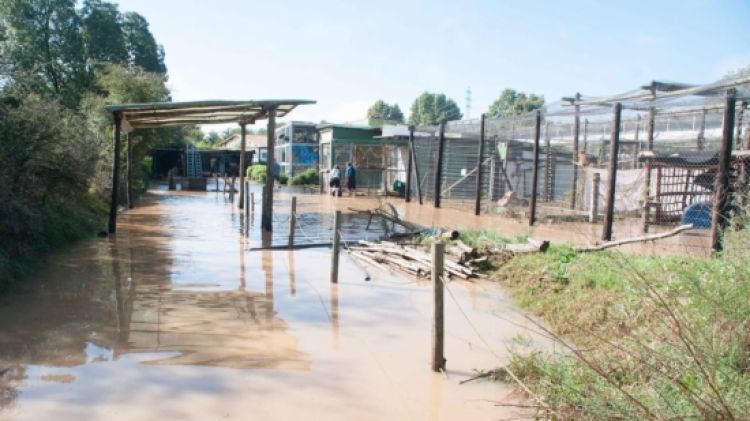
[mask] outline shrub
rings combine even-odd
[[[317,185],[319,181],[318,173],[315,168],[310,168],[292,177],[290,181],[290,185]]]
[[[246,176],[251,180],[256,181],[261,183],[265,182],[266,176],[266,165],[262,164],[254,164],[247,169]]]

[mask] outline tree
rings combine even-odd
[[[69,108],[75,108],[79,103],[82,93],[88,89],[91,79],[87,66],[80,19],[75,8],[75,0],[0,0],[0,15],[6,28],[0,55],[11,61],[15,69],[38,75],[41,82],[35,86],[38,93],[50,93],[57,97]]]
[[[133,66],[138,66],[149,72],[165,74],[167,71],[164,61],[164,52],[163,47],[157,44],[153,35],[149,29],[149,25],[146,19],[138,13],[133,12],[129,12],[124,14],[123,27],[127,51],[129,55],[129,63]]]
[[[377,100],[368,110],[367,115],[368,119],[376,119],[393,121],[401,123],[405,120],[402,112],[397,104],[390,105],[382,100]]]
[[[433,125],[449,121],[461,119],[463,115],[455,102],[443,94],[437,94],[424,92],[413,102],[410,112],[409,123],[416,125]]]
[[[544,104],[544,97],[533,94],[528,95],[525,93],[506,88],[502,92],[500,96],[490,105],[486,115],[489,117],[504,117],[524,114],[541,108]]]
[[[98,0],[84,0],[81,12],[83,27],[83,34],[86,47],[86,56],[93,61],[123,64],[128,64],[128,51],[125,44],[125,37],[123,31],[123,18],[115,4]]]

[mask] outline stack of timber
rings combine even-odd
[[[376,242],[360,241],[355,245],[349,246],[347,251],[354,258],[363,263],[383,269],[392,270],[411,276],[423,278],[430,277],[431,273],[432,258],[429,252],[418,246],[400,244],[388,241]],[[485,276],[478,271],[478,267],[489,260],[493,254],[513,254],[545,251],[550,243],[531,240],[523,244],[509,244],[501,248],[496,248],[480,251],[476,248],[467,245],[458,239],[446,243],[446,255],[444,261],[444,271],[447,277],[467,280]],[[452,231],[443,234],[443,238],[447,239],[456,232]]]

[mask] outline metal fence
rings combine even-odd
[[[412,128],[414,157],[410,199],[420,196],[438,207],[472,209],[478,214],[500,214],[527,219],[532,225],[538,221],[583,221],[603,223],[601,239],[608,240],[637,226],[643,233],[655,226],[671,226],[690,223],[699,228],[714,228],[713,247],[719,248],[717,233],[732,215],[740,210],[747,194],[747,182],[750,169],[750,117],[745,115],[750,97],[750,78],[744,77],[701,86],[654,83],[636,91],[604,98],[573,97],[546,106],[540,110],[520,116],[453,121],[434,127]]]

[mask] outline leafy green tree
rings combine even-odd
[[[123,18],[116,4],[98,0],[84,0],[81,15],[83,26],[83,32],[86,48],[86,53],[88,58],[97,62],[104,62],[122,64],[128,64],[128,51],[125,44],[125,39],[123,31]]]
[[[490,105],[486,115],[489,117],[504,117],[525,114],[540,108],[544,106],[544,97],[533,94],[528,94],[510,89],[506,88],[502,92],[500,96]]]
[[[367,115],[368,119],[377,119],[393,121],[401,123],[404,121],[404,116],[398,104],[391,105],[381,100],[377,100],[368,110]]]
[[[82,94],[90,87],[91,78],[87,66],[80,19],[75,8],[75,0],[0,0],[0,16],[6,29],[1,49],[2,56],[10,61],[16,70],[34,74],[40,77],[29,79],[38,82],[35,87],[38,93],[57,96],[67,107],[73,108],[77,106]]]
[[[409,124],[420,125],[433,125],[449,121],[461,119],[463,116],[457,104],[452,99],[448,98],[443,94],[439,94],[424,92],[413,102],[409,119]]]
[[[133,12],[128,12],[124,14],[123,28],[126,45],[128,51],[130,64],[134,66],[138,66],[149,72],[159,73],[163,74],[167,72],[166,66],[164,62],[164,52],[163,47],[157,44],[153,35],[150,31],[148,22],[144,17],[137,13]]]

